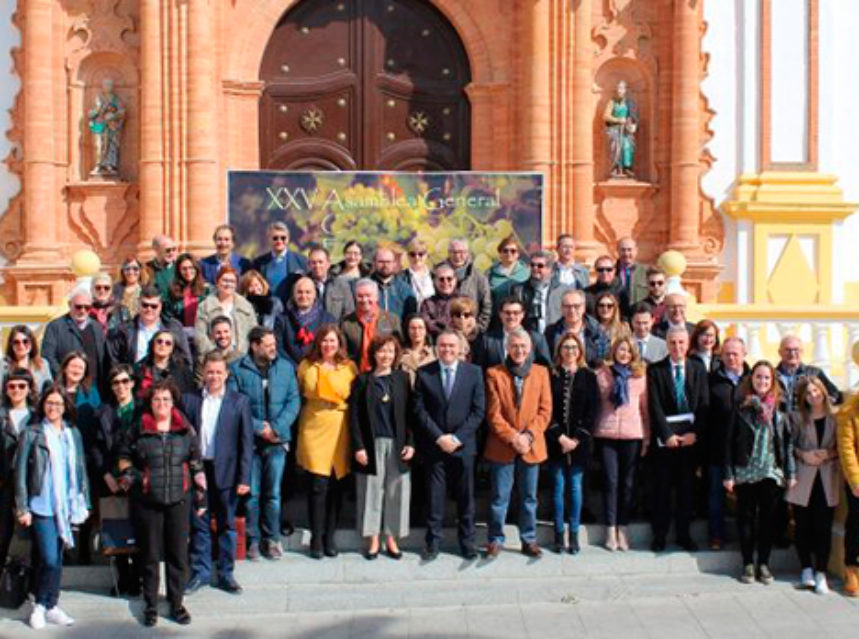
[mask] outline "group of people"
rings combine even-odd
[[[628,525],[645,472],[654,552],[665,551],[672,519],[677,546],[696,551],[690,531],[701,476],[711,549],[723,548],[725,493],[735,495],[744,582],[774,580],[768,565],[773,541],[785,533],[791,506],[803,585],[824,594],[834,508],[846,481],[845,594],[859,596],[859,404],[835,411],[843,396],[821,370],[802,362],[802,342],[793,335],[782,340],[778,365],[761,360],[749,368],[742,339],[724,338],[713,321],[686,322],[686,296],[666,293],[666,272],[638,263],[636,241],[626,237],[617,244],[617,257],[599,256],[591,269],[575,261],[574,239],[562,234],[553,251],[535,250],[525,259],[514,235],[498,244],[498,261],[484,274],[475,269],[466,239],[451,240],[447,260],[430,267],[427,247],[418,237],[405,248],[405,266],[398,246],[380,246],[368,262],[359,243],[350,240],[336,265],[322,246],[303,255],[289,248],[289,227],[278,221],[268,227],[270,250],[251,262],[235,253],[235,229],[225,224],[214,231],[215,254],[199,261],[163,235],[153,239],[153,260],[125,259],[117,281],[102,273],[69,295],[69,313],[47,324],[40,349],[35,334],[24,325],[11,329],[2,368],[2,455],[0,461],[0,564],[4,563],[16,523],[30,529],[33,543],[33,628],[74,623],[57,605],[64,553],[78,544],[78,558],[86,562],[100,501],[128,497],[137,550],[118,564],[117,594],[144,594],[144,624],[156,625],[160,561],[164,559],[170,616],[180,624],[191,623],[183,596],[211,584],[234,594],[243,590],[234,577],[237,508],[245,512],[247,560],[282,558],[282,487],[291,490],[293,459],[306,475],[311,557],[337,556],[336,535],[347,475],[355,474],[358,533],[366,539],[365,558],[402,558],[399,541],[409,533],[412,486],[423,487],[426,512],[425,562],[440,552],[446,498],[455,496],[459,550],[467,560],[479,556],[475,528],[475,476],[486,472],[490,486],[486,558],[502,553],[509,502],[516,486],[521,553],[536,558],[543,553],[537,542],[537,490],[541,467],[551,476],[555,552],[578,554],[584,483],[592,466],[598,466],[608,551],[629,550]],[[217,537],[217,560],[212,560],[213,528]]]

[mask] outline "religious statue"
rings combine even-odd
[[[634,177],[633,168],[635,156],[635,135],[638,123],[638,114],[637,107],[634,101],[627,97],[627,85],[625,81],[621,81],[617,84],[615,96],[607,103],[603,116],[609,143],[610,178]]]
[[[110,79],[105,79],[102,86],[102,92],[96,97],[94,107],[88,112],[88,126],[94,138],[96,154],[94,167],[90,175],[105,176],[118,176],[121,141],[120,139],[126,114],[125,102],[114,92],[114,82]]]

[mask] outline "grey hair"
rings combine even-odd
[[[112,285],[113,283],[112,277],[107,272],[101,272],[92,277],[91,286],[93,286],[97,283],[101,283],[105,282],[109,285]]]
[[[269,233],[273,230],[284,231],[289,233],[289,229],[286,223],[282,221],[273,221],[268,225],[267,230]]]
[[[509,345],[510,341],[515,338],[520,339],[525,339],[531,344],[532,342],[530,334],[523,327],[518,327],[507,333],[507,344]]]
[[[563,300],[569,297],[576,297],[580,301],[586,301],[586,296],[583,290],[577,289],[572,289],[563,293],[561,300]]]
[[[75,298],[83,296],[91,300],[91,302],[93,298],[91,290],[85,286],[81,285],[78,285],[70,291],[67,298],[69,302],[72,302]]]
[[[535,257],[545,259],[547,262],[547,266],[552,267],[555,261],[555,257],[553,252],[541,249],[533,252],[530,255],[531,259]]]
[[[671,326],[666,333],[666,341],[673,335],[679,334],[683,334],[688,338],[690,337],[688,332],[685,326]]]
[[[377,283],[373,280],[369,278],[360,278],[355,285],[355,289],[356,295],[359,288],[369,288],[373,290],[373,291],[377,298],[379,294],[379,288]]]
[[[455,244],[460,244],[464,245],[466,249],[469,249],[469,241],[465,238],[452,238],[448,244],[448,250]]]

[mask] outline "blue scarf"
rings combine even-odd
[[[613,382],[611,399],[615,408],[629,404],[629,380],[631,373],[629,366],[614,363],[611,367],[613,375]]]

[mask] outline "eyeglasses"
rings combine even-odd
[[[543,269],[547,268],[547,264],[543,263],[531,263],[529,267],[539,269]]]
[[[566,351],[579,351],[580,349],[578,345],[574,344],[566,344],[561,346],[561,350]]]
[[[287,241],[288,239],[288,235],[272,235],[271,237],[272,241]]]
[[[154,343],[157,345],[169,346],[173,346],[174,343],[173,340],[162,338],[157,338]]]
[[[138,272],[141,270],[139,266],[133,265],[127,265],[129,266],[125,266],[122,270],[125,272],[129,272],[131,271]]]
[[[595,269],[597,270],[596,271],[600,273],[606,273],[615,271],[614,267],[599,267]]]
[[[427,253],[428,252],[422,251],[412,251],[408,252],[409,257],[415,258],[422,257],[420,258],[426,257]]]
[[[155,310],[159,309],[161,305],[160,302],[141,302],[139,306],[143,309]]]
[[[31,342],[29,338],[23,337],[21,338],[16,338],[12,340],[12,344],[15,345],[22,345],[26,346],[30,345]]]
[[[457,312],[450,314],[454,318],[469,318],[474,316],[474,314],[470,312],[464,311],[462,312]]]
[[[648,282],[648,286],[652,286],[653,287],[658,286],[662,286],[666,285],[664,280],[661,281],[650,281]]]
[[[516,254],[519,252],[517,248],[513,247],[509,247],[505,248],[501,248],[500,253],[509,254]]]
[[[75,310],[89,310],[93,307],[92,306],[91,304],[74,304],[73,306]]]
[[[122,377],[124,378],[118,378],[114,379],[111,383],[112,386],[125,385],[129,385],[133,382],[132,381],[131,379],[127,377]]]
[[[61,401],[46,401],[44,404],[45,407],[58,408],[64,408],[65,404]]]
[[[509,315],[513,316],[517,315],[521,315],[525,312],[521,310],[505,310],[501,311],[502,316],[503,315]]]
[[[30,385],[26,382],[15,382],[11,381],[6,384],[7,390],[27,390]]]
[[[615,303],[600,303],[596,306],[599,308],[604,308],[611,309],[615,307]]]
[[[237,285],[237,284],[236,280],[232,279],[222,278],[218,283],[220,285],[233,287]]]
[[[93,290],[98,291],[110,291],[112,286],[108,285],[95,285],[94,287],[93,285]]]
[[[450,282],[455,281],[455,277],[451,276],[438,276],[437,275],[436,280],[440,282]]]

